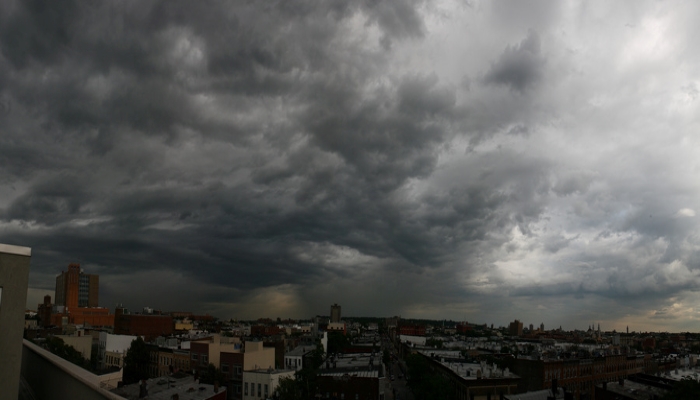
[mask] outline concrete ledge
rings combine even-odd
[[[53,354],[29,341],[24,340],[22,358],[21,374],[35,394],[38,400],[47,400],[51,399],[62,400],[82,399],[93,400],[125,400],[124,398],[100,388],[98,376]]]
[[[24,256],[31,257],[31,248],[19,246],[3,244],[0,243],[0,253],[4,253],[8,254]]]

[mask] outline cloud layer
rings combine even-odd
[[[695,5],[648,2],[630,4],[537,2],[522,10],[502,2],[211,2],[205,6],[187,2],[55,3],[38,1],[2,3],[0,28],[0,242],[33,247],[31,287],[52,290],[55,276],[70,262],[80,262],[87,272],[101,274],[101,303],[209,312],[227,318],[324,315],[332,302],[341,303],[347,315],[389,315],[462,319],[499,325],[516,318],[529,323],[581,328],[596,320],[611,328],[689,330],[697,325],[700,281],[700,234],[695,213],[699,209],[698,54],[693,51],[697,31]]]

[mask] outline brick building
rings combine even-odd
[[[51,317],[53,306],[51,302],[51,296],[46,295],[42,304],[38,304],[37,313],[40,319],[41,325],[43,327],[47,327],[51,325]]]
[[[243,372],[264,369],[274,370],[275,360],[275,349],[270,347],[264,347],[262,342],[245,342],[245,345],[233,351],[222,351],[220,354],[220,368],[226,377],[226,384],[230,390],[229,399],[239,400],[243,398]]]
[[[523,323],[520,321],[516,319],[515,321],[510,323],[509,326],[509,334],[512,336],[522,336],[523,332]]]
[[[465,321],[466,322],[461,322],[456,325],[456,332],[460,334],[464,334],[470,331],[472,331],[472,327]]]
[[[258,337],[263,337],[268,336],[279,335],[286,332],[284,330],[275,325],[255,325],[251,327],[251,336]]]
[[[63,312],[55,313],[51,314],[50,320],[50,324],[59,327],[64,327],[68,324],[85,325],[95,327],[110,327],[114,326],[115,316],[106,308],[91,308],[79,307],[71,308],[62,306]]]
[[[174,331],[174,325],[173,318],[169,315],[154,315],[130,314],[123,308],[119,307],[115,310],[114,321],[114,333],[124,335],[134,335],[143,336],[145,341],[151,341],[160,336],[170,336]]]
[[[551,388],[554,379],[558,380],[558,385],[573,393],[577,399],[581,395],[593,396],[595,385],[605,382],[617,381],[633,374],[641,373],[650,368],[652,364],[651,355],[637,356],[614,355],[610,356],[584,359],[546,360],[512,359],[508,361],[512,370],[523,378],[518,388],[521,392],[541,390]]]
[[[398,329],[400,335],[417,336],[426,336],[426,327],[423,325],[401,324]]]
[[[56,277],[55,293],[56,299],[56,305],[63,306],[70,308],[81,307],[98,307],[99,293],[99,275],[89,274],[85,274],[81,269],[79,264],[70,263],[67,271],[62,271],[60,275]]]

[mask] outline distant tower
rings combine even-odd
[[[534,328],[533,324],[530,324],[529,327],[529,331],[532,333],[534,329]]]
[[[99,289],[99,275],[90,274],[86,274],[81,271],[79,264],[70,263],[67,271],[62,271],[60,275],[56,277],[55,297],[56,305],[69,307],[69,309],[79,307],[98,307]]]
[[[540,326],[540,331],[544,332],[544,323],[542,322]]]
[[[42,327],[47,327],[50,325],[52,308],[51,299],[51,295],[44,296],[44,300],[43,304],[38,304],[37,312],[41,320]]]
[[[337,304],[333,304],[330,309],[331,321],[329,322],[340,322],[341,320],[341,306]]]
[[[627,326],[627,334],[629,334],[629,326]]]
[[[600,323],[598,323],[598,333],[600,333]]]
[[[511,336],[522,336],[523,324],[523,323],[516,319],[515,321],[510,323],[509,326],[509,332]]]

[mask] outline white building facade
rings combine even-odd
[[[275,391],[279,385],[279,380],[286,377],[294,379],[295,370],[290,370],[259,369],[259,370],[243,371],[243,400],[251,400],[272,398]]]

